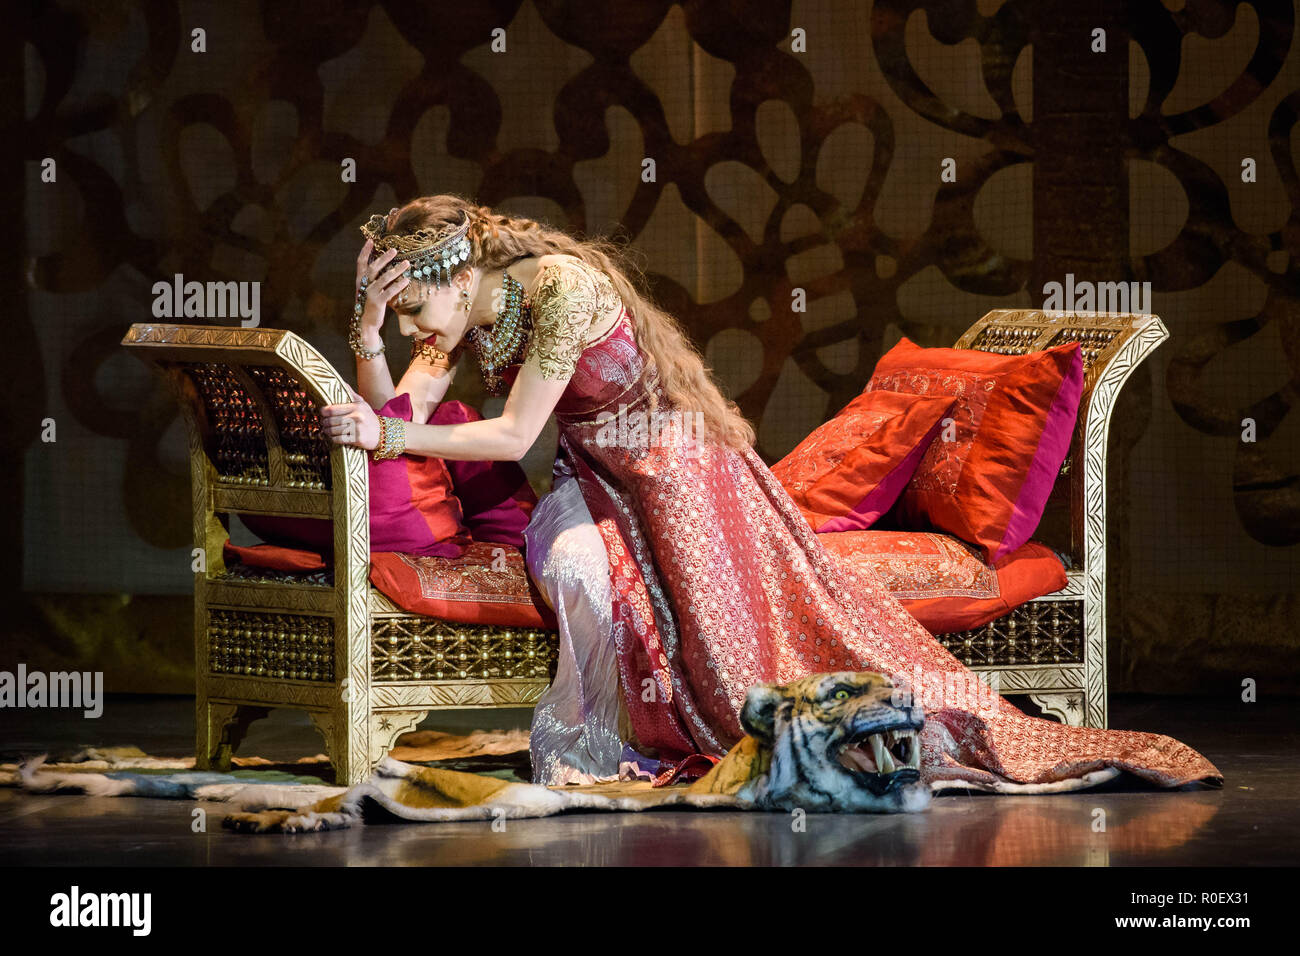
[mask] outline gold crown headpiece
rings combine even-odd
[[[466,212],[464,222],[450,231],[443,230],[423,229],[410,233],[399,234],[387,232],[387,216],[375,214],[360,229],[373,244],[372,259],[392,248],[411,265],[403,274],[414,282],[422,283],[420,296],[422,300],[426,291],[423,286],[431,282],[435,288],[440,288],[441,281],[448,280],[460,264],[468,260],[471,253],[471,242],[468,236],[471,220]]]

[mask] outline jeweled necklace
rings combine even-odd
[[[525,296],[522,284],[507,272],[502,272],[501,307],[498,311],[496,322],[491,326],[475,326],[466,335],[474,349],[479,362],[484,382],[490,392],[497,393],[505,383],[500,372],[513,363],[531,328],[530,304]]]

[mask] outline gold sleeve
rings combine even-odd
[[[547,379],[566,379],[572,376],[585,345],[585,340],[599,307],[597,284],[584,266],[567,261],[549,264],[539,273],[531,305],[532,330],[524,358],[525,365],[531,363]]]

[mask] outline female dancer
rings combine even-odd
[[[874,571],[834,561],[752,447],[752,427],[718,389],[680,327],[633,284],[615,246],[602,241],[581,241],[533,221],[500,215],[457,196],[425,197],[369,221],[358,265],[358,307],[353,337],[362,402],[326,407],[321,417],[330,438],[387,456],[405,453],[464,460],[518,460],[554,413],[560,432],[555,488],[537,508],[527,538],[529,567],[555,606],[561,629],[561,670],[533,720],[534,766],[538,783],[598,779],[616,774],[623,743],[672,764],[698,753],[719,758],[744,734],[738,717],[750,686],[829,671],[880,671],[908,687],[925,701],[927,721],[921,736],[923,780],[1005,792],[1074,789],[1126,771],[1166,788],[1222,776],[1198,752],[1162,735],[1073,727],[1025,715],[1001,696],[972,694],[971,674],[887,591]],[[449,371],[464,344],[474,349],[489,390],[509,393],[498,418],[447,426],[423,425],[450,383]],[[395,389],[382,358],[379,331],[389,305],[419,356]],[[415,414],[411,424],[377,417],[374,410],[398,390],[410,393]]]

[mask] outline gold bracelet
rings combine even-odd
[[[372,453],[372,457],[375,461],[396,459],[404,453],[406,444],[405,423],[403,419],[385,416],[379,416],[380,431],[379,440],[377,446]]]
[[[391,457],[389,451],[388,418],[383,416],[378,417],[379,433],[377,444],[372,453],[373,460],[378,461],[387,459]]]
[[[405,426],[406,422],[400,418],[391,418],[389,433],[392,437],[393,457],[399,457],[405,453],[406,445],[406,431]]]

